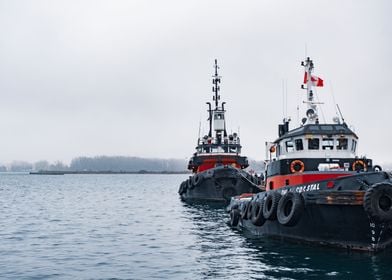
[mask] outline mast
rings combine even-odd
[[[306,84],[307,96],[307,100],[303,102],[307,104],[307,109],[306,114],[307,118],[308,119],[304,120],[304,124],[318,124],[319,122],[318,114],[317,109],[317,105],[318,103],[314,101],[314,96],[312,88],[313,87],[314,77],[313,79],[312,74],[314,67],[314,66],[313,62],[308,56],[305,62],[301,62],[301,65],[304,66],[305,70],[304,84]],[[305,89],[304,85],[302,85],[302,89]]]
[[[221,76],[218,75],[218,71],[219,67],[217,63],[217,59],[215,59],[214,67],[213,83],[212,92],[213,90],[213,100],[215,104],[215,109],[212,108],[213,104],[207,101],[209,117],[208,119],[209,121],[209,130],[208,137],[215,138],[218,144],[222,141],[222,136],[227,137],[226,125],[225,120],[225,102],[219,103],[220,97],[219,93],[220,89]]]
[[[218,75],[218,71],[219,67],[217,64],[217,59],[215,59],[215,64],[214,66],[215,70],[215,74],[213,77],[213,90],[214,94],[213,99],[215,102],[215,110],[219,109],[218,108],[219,103],[218,102],[220,99],[220,97],[218,93],[220,89],[219,85],[221,81],[220,78],[222,77]]]

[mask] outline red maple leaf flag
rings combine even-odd
[[[313,85],[314,86],[318,87],[322,87],[324,86],[323,81],[321,78],[317,77],[318,76],[311,75],[311,81]],[[304,79],[304,84],[306,84],[308,80],[307,73],[308,72],[305,72]]]

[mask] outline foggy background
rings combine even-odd
[[[258,160],[264,159],[264,143],[277,137],[277,126],[285,115],[292,117],[291,128],[298,125],[297,106],[305,98],[306,92],[300,88],[304,73],[300,63],[308,54],[315,62],[315,75],[324,79],[325,88],[317,88],[318,100],[325,102],[320,122],[331,121],[336,114],[333,99],[339,104],[346,122],[351,125],[359,137],[359,154],[373,158],[376,165],[391,162],[390,127],[392,94],[390,88],[392,69],[392,24],[391,19],[392,1],[147,1],[12,1],[0,0],[0,163],[5,164],[17,160],[34,162],[42,160],[70,162],[73,158],[81,156],[93,157],[99,155],[187,159],[194,153],[200,120],[203,132],[207,132],[207,115],[205,102],[212,99],[213,60],[217,58],[222,76],[221,100],[227,102],[227,125],[230,132],[239,130],[245,156]],[[287,107],[283,102],[282,82],[287,84]],[[299,120],[305,115],[301,104]]]

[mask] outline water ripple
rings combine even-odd
[[[372,257],[366,254],[352,254],[332,249],[290,244],[274,240],[256,238],[246,232],[242,232],[227,227],[228,215],[220,205],[186,204],[179,200],[177,193],[178,185],[187,176],[183,175],[87,175],[39,176],[0,174],[0,279],[310,279],[314,278],[321,279],[391,279],[392,269],[390,265],[391,250]]]

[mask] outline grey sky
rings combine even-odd
[[[282,119],[282,80],[287,80],[288,96],[288,114],[293,118],[292,127],[297,125],[296,104],[306,96],[300,88],[303,72],[299,62],[305,57],[305,48],[315,63],[315,74],[325,79],[325,87],[318,90],[318,98],[326,103],[323,110],[328,122],[335,115],[332,94],[340,106],[347,122],[354,127],[360,138],[360,153],[374,158],[376,163],[390,162],[391,151],[390,140],[392,135],[390,127],[391,104],[392,44],[391,1],[164,1],[12,1],[0,0],[0,162],[5,163],[14,160],[69,160],[76,156],[121,155],[172,158],[187,158],[194,152],[200,119],[205,128],[207,115],[205,102],[211,100],[211,80],[213,60],[217,58],[220,65],[222,78],[221,97],[227,104],[228,127],[240,131],[244,154],[255,159],[264,159],[264,142],[274,140],[277,135],[277,125]]]

